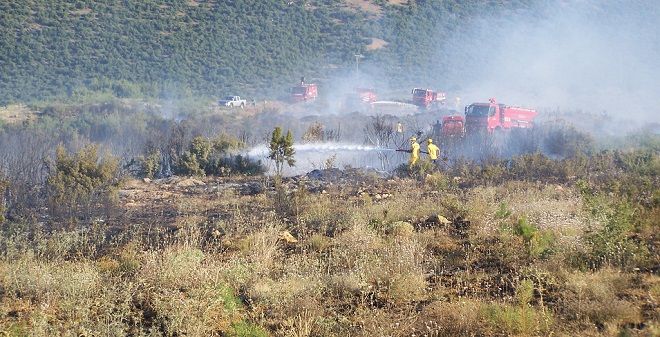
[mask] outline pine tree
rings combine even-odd
[[[276,174],[280,177],[285,163],[290,167],[296,166],[294,157],[295,151],[293,147],[293,137],[289,129],[286,134],[286,136],[282,135],[282,130],[280,127],[276,127],[272,134],[269,148],[270,148],[269,158],[275,162]]]

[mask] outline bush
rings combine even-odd
[[[161,155],[159,151],[151,151],[146,157],[142,157],[138,159],[139,167],[140,169],[139,176],[149,178],[154,178],[158,175],[161,170],[161,164],[162,160]]]
[[[184,152],[177,164],[177,172],[181,174],[202,176],[207,175],[215,175],[226,176],[232,173],[237,173],[250,175],[254,175],[264,173],[265,169],[260,161],[254,161],[247,157],[240,155],[234,155],[230,152],[243,148],[244,144],[236,138],[225,134],[222,134],[214,139],[208,139],[201,137],[195,137],[189,145],[188,151]]]
[[[101,160],[98,154],[98,145],[89,145],[71,156],[62,146],[58,147],[54,170],[50,174],[47,180],[47,185],[49,208],[52,216],[64,219],[72,219],[79,217],[88,220],[100,210],[107,210],[116,203],[118,186],[120,182],[118,161],[111,156]]]
[[[642,262],[647,254],[644,246],[640,245],[631,238],[634,227],[633,220],[635,211],[629,203],[621,202],[613,206],[606,218],[603,228],[597,232],[586,235],[586,240],[590,249],[589,264],[594,267],[599,267],[605,265],[611,265],[626,268],[637,266]]]
[[[555,237],[553,232],[548,230],[540,230],[533,224],[528,221],[526,217],[521,217],[513,225],[503,225],[501,228],[500,236],[490,243],[487,251],[494,250],[505,265],[530,264],[534,259],[545,258],[552,253],[555,243]]]
[[[235,337],[267,337],[269,336],[268,332],[259,326],[252,323],[242,320],[232,324],[231,329],[228,333],[228,336]]]
[[[541,145],[544,152],[550,155],[565,158],[571,158],[580,155],[587,155],[593,153],[594,149],[594,140],[590,135],[577,129],[572,125],[564,121],[548,122],[540,126],[538,134],[542,137]]]
[[[564,314],[578,321],[587,320],[593,324],[602,325],[610,322],[619,323],[637,323],[641,319],[639,308],[619,295],[625,293],[627,288],[631,286],[631,279],[626,275],[612,269],[604,269],[597,272],[591,273],[574,272],[567,275],[563,286],[560,307]]]
[[[526,249],[527,255],[532,258],[537,258],[547,256],[552,250],[555,241],[554,234],[550,231],[541,231],[533,224],[528,222],[527,218],[522,216],[513,227],[514,233],[522,238]]]

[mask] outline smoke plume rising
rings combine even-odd
[[[660,34],[660,1],[571,1],[551,0],[530,8],[504,13],[490,13],[463,23],[449,41],[440,47],[451,55],[445,76],[448,86],[457,86],[464,98],[463,102],[484,101],[492,96],[504,103],[543,108],[558,108],[564,110],[580,110],[592,113],[606,113],[622,120],[634,119],[649,122],[660,122]]]

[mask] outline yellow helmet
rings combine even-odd
[[[432,143],[432,139],[430,137],[427,141],[428,144],[431,144]]]
[[[416,137],[411,137],[409,140],[412,142],[416,142]]]

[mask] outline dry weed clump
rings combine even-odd
[[[533,284],[529,281],[521,281],[516,292],[516,304],[510,304],[471,298],[457,300],[452,302],[438,301],[431,303],[422,310],[415,324],[415,329],[420,335],[433,336],[465,336],[486,335],[509,336],[545,336],[553,330],[554,319],[550,314],[534,307],[529,304],[533,296]]]
[[[385,303],[396,305],[404,304],[421,299],[428,288],[422,266],[424,255],[423,247],[410,237],[411,225],[406,232],[405,240],[386,240],[363,226],[357,226],[352,231],[348,231],[336,238],[336,244],[332,248],[330,264],[331,272],[343,275],[350,275],[354,278],[354,282],[334,282],[333,286],[341,288],[335,288],[333,292],[339,294],[355,293],[357,285],[361,286],[361,292],[368,305],[378,305]]]
[[[465,299],[453,302],[436,301],[424,307],[415,321],[414,330],[420,333],[418,335],[437,336],[471,336],[488,335],[489,330],[487,323],[483,318],[482,313],[486,304],[476,299]]]
[[[333,236],[347,228],[350,224],[350,214],[355,210],[350,207],[338,207],[338,200],[326,195],[319,195],[317,196],[309,196],[305,207],[297,217],[299,232],[304,235],[314,235],[314,233],[318,233],[329,236]]]
[[[82,299],[92,294],[100,283],[101,277],[92,265],[82,262],[67,262],[45,263],[28,256],[4,265],[5,273],[2,279],[3,288],[6,292],[16,294],[21,297],[31,298],[36,300],[47,299],[59,299],[63,298],[74,299]]]
[[[567,274],[564,286],[565,290],[560,309],[569,317],[578,322],[589,322],[599,328],[608,325],[616,327],[627,323],[636,324],[642,321],[639,307],[624,296],[632,285],[632,281],[629,275],[610,269],[605,269],[592,273],[574,272]]]

